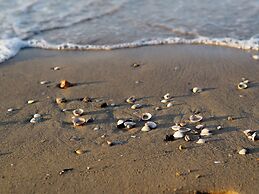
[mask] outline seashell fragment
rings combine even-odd
[[[180,131],[176,131],[173,135],[175,139],[179,139],[184,137],[184,133]]]
[[[248,150],[244,148],[240,150],[239,150],[238,154],[242,155],[246,155],[248,152]]]
[[[158,111],[162,109],[162,108],[158,106],[159,107],[155,107],[155,110]]]
[[[55,99],[56,103],[59,104],[66,102],[66,99],[65,98],[61,98],[59,97]]]
[[[8,112],[12,112],[16,109],[10,108],[6,111]]]
[[[120,129],[125,127],[124,123],[125,121],[120,119],[120,120],[117,121],[117,128],[121,128]]]
[[[200,124],[195,127],[195,128],[199,130],[204,128],[204,125]]]
[[[34,123],[33,124],[40,122],[42,120],[42,116],[39,114],[34,114],[32,120],[31,118],[30,123]]]
[[[50,81],[44,80],[45,81],[40,81],[40,84],[43,85],[50,83]]]
[[[133,110],[141,108],[143,106],[140,104],[135,104],[131,106],[131,110],[132,108]]]
[[[86,123],[86,119],[81,117],[76,117],[72,119],[72,122],[74,126],[81,126],[85,124]]]
[[[152,114],[150,113],[143,113],[141,118],[143,121],[147,121],[151,119],[152,118]]]
[[[245,89],[249,86],[245,83],[243,82],[240,82],[237,87],[238,87],[239,90]]]
[[[60,70],[60,67],[56,66],[57,67],[53,67],[54,72],[55,71]]]
[[[167,104],[167,108],[169,108],[173,106],[173,104],[174,103],[170,102]]]
[[[181,126],[177,125],[175,125],[171,127],[174,131],[176,131],[180,130]]]
[[[136,98],[133,96],[132,96],[127,99],[126,100],[127,103],[132,104],[136,102]]]
[[[131,129],[135,127],[136,125],[136,123],[131,121],[126,121],[125,123],[124,121],[124,125],[127,129]]]
[[[169,100],[171,97],[169,93],[166,94],[162,97],[166,100]]]
[[[68,87],[72,86],[72,84],[66,80],[61,80],[59,84],[59,88],[64,89],[68,88]]]
[[[35,100],[29,100],[28,99],[27,104],[32,104],[36,102]]]
[[[192,90],[193,93],[198,93],[202,92],[202,89],[198,87],[194,87]]]
[[[88,103],[88,102],[92,102],[92,99],[90,97],[86,96],[83,98],[82,97],[82,101]]]
[[[255,60],[259,60],[259,55],[252,55],[252,58]]]
[[[219,125],[218,127],[217,125],[217,130],[221,130],[222,128],[223,127]]]
[[[147,125],[145,124],[141,129],[141,131],[146,132],[148,132],[152,129]]]
[[[189,135],[185,135],[184,138],[185,141],[187,142],[191,141],[191,139]]]
[[[84,110],[82,109],[77,109],[73,110],[73,115],[76,116],[81,116],[84,112]]]
[[[244,130],[243,132],[247,137],[252,135],[253,133],[253,131],[249,129],[248,130]]]
[[[144,125],[147,125],[150,129],[154,129],[158,126],[157,125],[155,122],[149,121],[145,123],[147,124]]]
[[[167,103],[169,101],[167,99],[163,99],[162,98],[161,103]]]
[[[78,150],[75,150],[75,152],[77,155],[81,155],[81,154],[85,153],[85,151],[80,149],[76,149]]]
[[[191,115],[190,118],[189,118],[191,123],[195,123],[199,122],[204,118],[202,116],[195,114],[197,115]]]
[[[212,135],[212,134],[209,129],[205,128],[203,130],[202,128],[200,135],[203,136],[208,136]]]
[[[204,139],[200,139],[195,143],[199,144],[203,144],[206,143],[206,140]]]
[[[258,136],[256,132],[255,132],[250,136],[252,141],[254,141],[258,140]]]

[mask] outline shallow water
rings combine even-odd
[[[105,45],[105,49],[113,49],[116,43],[116,48],[127,47],[131,47],[145,45],[149,45],[151,38],[152,44],[169,43],[177,43],[180,37],[180,43],[190,43],[192,39],[196,43],[200,41],[201,37],[209,41],[220,40],[230,38],[235,41],[239,40],[243,40],[240,47],[251,47],[258,51],[259,25],[259,0],[226,0],[222,1],[202,0],[165,0],[161,1],[153,0],[112,0],[108,1],[104,0],[54,0],[0,0],[0,62],[4,61],[10,57],[15,55],[21,47],[35,46],[36,41],[39,48],[63,49],[63,43],[71,43],[83,45],[88,48],[103,49],[103,47],[92,47],[92,45]],[[39,43],[35,40],[44,40]],[[123,45],[119,43],[128,43]]]

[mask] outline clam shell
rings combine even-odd
[[[150,113],[143,113],[141,118],[143,121],[147,121],[151,119],[152,118],[152,114]]]
[[[75,150],[75,152],[77,155],[81,155],[81,154],[85,153],[85,151],[80,149],[76,149],[78,150]]]
[[[117,125],[118,129],[120,125],[121,126],[124,127],[124,123],[125,121],[120,119],[120,120],[117,121]]]
[[[174,131],[177,131],[181,129],[182,128],[178,125],[175,125],[171,127]]]
[[[169,93],[166,94],[162,97],[166,100],[169,100],[171,97]]]
[[[141,129],[141,131],[146,132],[150,131],[151,130],[149,126],[145,124]]]
[[[198,115],[191,115],[190,118],[189,118],[191,123],[195,123],[199,122],[204,118],[202,116]]]
[[[248,153],[247,149],[243,148],[244,149],[239,150],[238,154],[242,155],[246,155]]]
[[[176,131],[173,136],[174,136],[175,139],[179,139],[184,137],[184,133],[180,131]]]
[[[203,144],[206,143],[206,140],[204,139],[200,139],[195,143],[199,144]]]
[[[131,106],[131,110],[132,108],[133,110],[141,108],[143,106],[140,104],[135,104]]]
[[[39,114],[34,114],[33,117],[36,118],[40,118],[43,117]]]
[[[174,103],[170,102],[167,104],[167,108],[169,108],[173,106],[173,104]]]
[[[200,135],[203,136],[208,136],[212,135],[212,134],[209,129],[205,128],[203,130],[202,128]]]
[[[30,104],[35,103],[35,100],[29,100],[28,99],[27,104]]]
[[[79,117],[75,117],[77,118],[73,118],[72,121],[73,125],[76,126],[81,126],[85,124],[86,122],[85,118]]]
[[[84,110],[82,109],[77,109],[73,110],[73,115],[76,116],[81,116],[84,112]]]
[[[198,87],[194,87],[192,90],[193,93],[198,93],[202,92],[202,89]]]
[[[167,103],[169,101],[167,99],[163,99],[162,98],[161,103]]]
[[[127,99],[126,100],[127,103],[132,104],[136,102],[136,98],[133,96],[132,96]]]
[[[243,82],[240,82],[237,87],[238,87],[239,90],[245,89],[249,86],[245,83]]]
[[[256,132],[254,132],[251,136],[251,140],[254,141],[258,140],[258,137]]]
[[[64,89],[68,88],[68,87],[72,86],[72,84],[66,80],[61,80],[59,84],[59,88]]]
[[[144,125],[147,125],[150,129],[154,129],[158,126],[157,125],[155,122],[149,121],[145,123],[147,124]]]
[[[59,70],[60,70],[60,67],[57,66],[53,68],[54,71]]]

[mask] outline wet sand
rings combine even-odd
[[[252,142],[241,131],[248,129],[259,130],[259,61],[253,60],[250,53],[235,49],[194,45],[174,45],[172,46],[159,46],[96,52],[62,52],[27,49],[19,53],[19,55],[0,66],[0,179],[0,193],[180,193],[232,191],[239,193],[257,193],[259,189],[258,161],[259,155],[258,141]],[[189,116],[198,111],[204,118],[202,123],[212,131],[213,135],[206,138],[206,144],[195,144],[196,140],[187,142],[181,139],[168,142],[164,141],[165,136],[174,132],[170,127],[178,120],[188,120]],[[94,122],[75,128],[71,122],[72,110],[80,107],[86,111],[83,117],[94,117]],[[145,123],[139,119],[143,112],[152,112],[152,120],[158,124],[158,128],[147,132],[139,131]],[[137,123],[136,127],[129,130],[117,129],[116,122],[120,119],[133,118]],[[140,104],[144,105],[140,110],[131,110],[125,99],[134,95]],[[169,92],[173,98],[173,106],[169,108],[160,102],[162,96]],[[78,85],[65,89],[60,89],[56,86],[62,78]],[[250,80],[248,89],[237,91],[237,85],[243,77]],[[36,112],[44,116],[42,122],[33,124],[29,121]],[[96,100],[102,100],[108,103],[108,108],[98,108]],[[60,105],[55,104],[55,97],[65,97],[67,102]],[[198,94],[192,94],[191,89],[196,86],[201,87],[204,91]],[[245,147],[250,152],[246,155],[239,155],[237,151]],[[93,98],[93,102],[86,103],[79,100],[86,96]],[[77,148],[87,151],[81,155],[74,154]],[[112,146],[107,145],[107,141],[120,142]],[[44,85],[39,83],[46,79],[51,83]],[[72,168],[60,176],[60,170]],[[32,104],[26,104],[29,99],[37,100]],[[133,68],[132,63],[139,63],[139,67]],[[155,106],[161,106],[162,110],[156,111]],[[15,108],[13,112],[6,112],[10,108]],[[187,149],[179,150],[179,145],[183,146]],[[60,70],[51,70],[58,65]],[[115,103],[115,108],[109,105]],[[68,109],[64,113],[61,109]],[[93,130],[98,126],[100,130]],[[233,117],[231,121],[226,118]],[[188,126],[193,129],[195,125]],[[220,125],[222,129],[216,129]]]

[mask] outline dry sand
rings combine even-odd
[[[258,162],[259,154],[258,141],[252,142],[241,132],[248,128],[259,130],[259,61],[253,60],[250,53],[234,49],[193,45],[175,45],[173,46],[159,46],[99,52],[61,52],[32,49],[24,50],[15,58],[1,65],[0,72],[0,193],[182,193],[231,191],[239,193],[258,193],[259,189],[258,183],[259,179]],[[203,124],[213,131],[213,136],[206,138],[208,143],[196,145],[195,141],[186,142],[182,139],[164,143],[165,134],[173,134],[171,127],[177,119],[185,120],[195,111],[200,111],[204,118]],[[94,122],[81,127],[73,127],[71,121],[72,111],[76,108],[83,108],[86,112],[83,117],[94,117]],[[149,112],[153,114],[152,120],[158,123],[158,128],[149,132],[141,132],[140,130],[144,123],[138,120],[142,112]],[[116,129],[116,121],[121,118],[132,118],[138,121],[136,128],[129,130]],[[97,108],[94,103],[84,103],[78,99],[87,96],[109,103],[116,103],[116,107]],[[136,111],[131,110],[125,99],[132,95],[136,96],[137,102],[146,106]],[[170,93],[174,98],[173,106],[169,108],[159,102],[165,93]],[[62,78],[78,85],[62,90],[55,86]],[[251,81],[248,89],[239,91],[236,87],[243,76]],[[42,114],[44,118],[42,122],[34,124],[29,122],[34,113]],[[54,101],[56,97],[64,97],[69,101],[59,106]],[[190,89],[196,86],[203,88],[204,92],[192,95]],[[237,152],[243,147],[249,149],[249,154],[240,156]],[[119,141],[122,145],[107,146],[106,141]],[[83,149],[87,152],[79,156],[73,152],[77,149]],[[67,168],[73,168],[61,176],[59,172]],[[42,80],[48,80],[51,84],[39,85]],[[29,104],[25,103],[31,99],[36,99],[37,103]],[[132,63],[139,63],[141,67],[133,68]],[[188,149],[178,150],[179,145],[184,145]],[[61,69],[57,71],[50,69],[58,65]],[[155,106],[163,106],[162,110],[156,111]],[[215,129],[220,124],[224,128],[220,130]],[[15,111],[7,112],[8,108],[15,108]],[[229,116],[234,117],[232,121],[226,120]],[[100,130],[93,130],[97,125]],[[61,109],[69,109],[65,113]],[[80,139],[71,140],[75,136]]]

